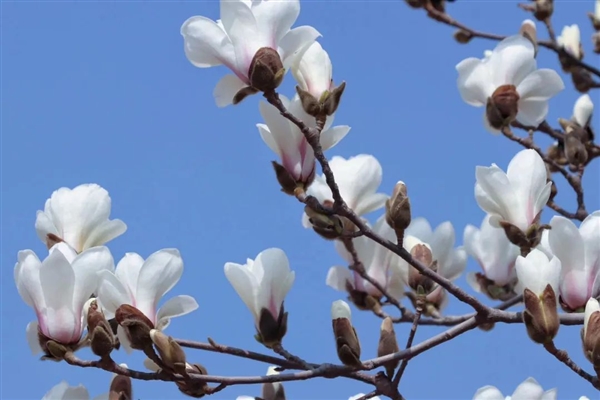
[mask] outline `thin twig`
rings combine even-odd
[[[278,344],[272,347],[273,351],[282,356],[289,361],[291,361],[302,366],[304,370],[310,370],[314,369],[314,367],[299,357],[292,354],[285,350],[281,344]]]
[[[581,377],[592,384],[596,389],[600,391],[600,382],[598,378],[590,374],[585,371],[580,367],[571,359],[566,351],[557,349],[555,346],[554,342],[549,342],[551,343],[544,344],[544,348],[557,359],[567,366],[573,371]]]
[[[418,327],[418,323],[422,313],[424,300],[421,295],[417,300],[417,305],[416,310],[411,328],[405,349],[409,349],[412,345]],[[393,379],[393,385],[398,388],[400,381],[407,366],[409,361],[409,358],[403,360],[398,371]]]

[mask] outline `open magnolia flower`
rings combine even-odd
[[[535,379],[530,377],[520,384],[515,390],[511,396],[504,396],[500,391],[500,390],[493,386],[485,386],[479,389],[474,395],[473,400],[557,400],[557,389],[551,389],[545,392],[543,389]]]
[[[342,197],[351,209],[358,215],[364,215],[381,208],[385,205],[385,202],[389,196],[383,193],[376,193],[381,183],[382,177],[382,167],[376,158],[371,155],[361,154],[356,156],[345,159],[339,156],[333,156],[329,163],[334,175]],[[314,196],[322,203],[333,203],[333,199],[331,191],[323,175],[317,175],[313,183],[307,190],[307,194]],[[305,213],[303,216],[303,225],[307,228],[311,227],[308,217]]]
[[[483,59],[473,58],[465,59],[456,66],[459,75],[457,83],[461,96],[466,103],[478,107],[486,106],[485,125],[491,132],[496,133],[515,119],[523,125],[536,127],[545,119],[548,112],[548,100],[564,89],[564,83],[560,77],[555,71],[548,69],[538,69],[535,57],[536,51],[535,47],[531,40],[520,34],[506,38],[500,42],[489,57]]]
[[[561,261],[562,269],[560,283],[560,296],[561,304],[566,311],[578,311],[582,310],[589,298],[600,296],[600,210],[592,213],[583,221],[578,229],[572,221],[562,216],[554,216],[550,222],[551,229],[548,234],[548,240],[552,253]]]
[[[295,281],[295,273],[290,270],[288,258],[283,250],[276,248],[270,248],[258,254],[255,260],[250,259],[243,265],[229,262],[225,264],[224,271],[227,278],[235,290],[251,312],[254,318],[258,335],[257,339],[264,344],[269,346],[281,341],[287,330],[287,313],[285,313],[283,304],[286,296]]]
[[[577,24],[572,24],[574,25],[564,27],[560,36],[557,37],[557,41],[559,45],[563,47],[567,52],[577,59],[581,60],[583,57],[583,51],[581,43],[581,37],[580,30]]]
[[[59,241],[64,241],[78,252],[97,246],[102,245],[124,233],[128,227],[120,220],[109,220],[111,208],[111,198],[105,189],[96,184],[84,184],[71,189],[64,187],[54,191],[45,204],[44,211],[38,211],[35,224],[36,231],[41,240],[50,248]]]
[[[368,275],[379,283],[394,299],[399,299],[403,296],[405,282],[402,277],[401,264],[401,258],[389,250],[364,236],[353,239],[354,246],[360,260],[363,264]],[[346,291],[350,293],[350,297],[357,306],[363,308],[369,308],[369,304],[365,304],[365,295],[369,295],[376,299],[382,298],[382,294],[370,283],[366,281],[357,273],[346,267],[335,266],[330,268],[326,280],[327,285],[339,291]],[[392,241],[396,240],[395,233],[386,222],[384,215],[378,219],[372,230],[384,238]],[[341,241],[335,241],[335,247],[339,254],[351,265],[354,260]]]
[[[518,256],[516,262],[516,272],[518,277],[517,290],[519,294],[528,289],[535,294],[540,296],[549,283],[552,288],[556,296],[558,296],[559,280],[561,273],[561,261],[556,257],[549,259],[541,250],[533,249],[526,257]]]
[[[314,181],[316,161],[313,149],[306,140],[304,135],[297,126],[282,116],[275,107],[265,102],[260,102],[260,113],[267,124],[257,124],[259,132],[264,142],[280,157],[282,165],[277,164],[275,167],[278,180],[286,194],[293,195],[296,186],[307,187]],[[337,144],[350,130],[350,126],[337,126],[332,128],[333,115],[327,121],[320,135],[320,141],[323,151],[328,150]],[[290,102],[284,95],[279,97],[289,112],[311,127],[316,127],[315,118],[306,113],[297,94]]]
[[[114,268],[112,255],[107,247],[95,247],[78,254],[65,243],[58,243],[50,249],[49,254],[42,262],[32,250],[19,251],[14,271],[14,277],[18,291],[24,301],[35,310],[38,321],[30,323],[27,327],[27,339],[33,355],[42,351],[48,352],[45,345],[48,340],[52,340],[63,345],[76,348],[86,325],[84,318],[84,305],[98,286],[97,274],[101,271],[109,271]]]
[[[153,325],[151,328],[163,330],[169,325],[170,319],[187,314],[198,308],[198,304],[193,297],[185,295],[176,296],[165,302],[161,308],[157,310],[158,303],[163,296],[172,289],[182,276],[184,266],[179,251],[175,249],[163,249],[152,254],[145,260],[136,253],[126,253],[117,265],[115,272],[104,271],[99,274],[101,281],[98,292],[98,298],[105,314],[108,319],[112,318],[119,307],[124,304],[131,305],[144,314]],[[120,325],[117,333],[121,342],[127,351],[130,351],[129,342]]]
[[[455,240],[455,232],[452,224],[448,221],[442,223],[433,230],[427,219],[420,217],[412,220],[406,231],[403,246],[409,253],[417,244],[426,244],[431,251],[432,260],[436,267],[437,273],[447,279],[452,281],[458,278],[462,273],[466,267],[467,259],[467,253],[463,247],[454,248]],[[443,288],[438,286],[432,292],[428,294],[426,300],[439,311],[443,310],[448,302],[447,294]],[[408,283],[409,269],[411,268],[404,260],[400,260],[401,266],[405,277],[404,280]]]
[[[509,164],[506,173],[495,164],[490,167],[476,166],[476,177],[475,196],[479,206],[490,215],[489,221],[492,226],[499,227],[506,223],[510,224],[524,232],[535,222],[549,199],[551,191],[551,182],[547,182],[547,173],[545,165],[542,159],[536,151],[531,149],[521,151],[515,155]]]
[[[194,16],[185,21],[180,29],[184,40],[184,50],[189,61],[196,67],[203,68],[224,65],[235,74],[228,74],[219,81],[214,91],[217,106],[222,107],[239,102],[247,95],[260,91],[276,88],[283,78],[284,71],[293,63],[293,56],[314,42],[320,33],[310,26],[302,26],[290,30],[300,12],[299,0],[274,1],[270,0],[221,0],[220,5],[221,19],[216,22],[202,16]]]
[[[489,215],[483,219],[480,229],[468,224],[464,231],[463,241],[466,252],[475,259],[482,269],[484,273],[468,273],[467,282],[477,292],[484,293],[493,299],[505,301],[514,295],[512,288],[516,282],[515,261],[520,252],[518,247],[511,243],[507,238],[503,229],[496,228],[489,223],[490,217]]]

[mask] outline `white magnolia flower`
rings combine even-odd
[[[35,224],[36,231],[43,243],[48,243],[48,234],[52,234],[63,240],[78,252],[97,246],[102,245],[124,233],[128,227],[120,220],[109,220],[111,208],[111,199],[105,189],[96,184],[84,184],[71,189],[64,187],[54,191],[45,204],[44,211],[38,211]]]
[[[328,54],[317,41],[315,42],[295,57],[295,61],[292,66],[292,73],[300,88],[305,91],[309,92],[313,97],[319,100],[325,92],[329,92],[334,88],[332,78],[332,64]]]
[[[348,400],[356,400],[366,395],[364,393],[360,393],[356,395],[349,398]],[[370,398],[373,400],[379,400],[381,399],[377,396],[373,397]]]
[[[169,325],[170,319],[187,314],[198,308],[198,304],[193,297],[185,295],[176,296],[168,300],[157,310],[158,303],[163,296],[172,289],[182,276],[183,270],[183,262],[178,249],[162,249],[152,254],[145,260],[136,253],[126,253],[117,265],[115,272],[104,271],[100,273],[101,282],[98,292],[98,297],[107,318],[112,318],[119,307],[124,304],[131,305],[143,313],[152,323],[156,329],[163,330]],[[119,325],[118,336],[126,350],[130,350],[126,336],[123,330]]]
[[[518,256],[516,262],[516,270],[518,278],[517,292],[521,293],[527,288],[538,296],[542,294],[547,285],[550,284],[558,298],[559,279],[561,274],[561,261],[556,257],[549,259],[541,250],[533,249],[526,257]]]
[[[282,116],[275,107],[265,102],[260,102],[260,112],[266,124],[256,124],[263,140],[273,152],[279,155],[283,166],[297,182],[310,183],[315,173],[315,156],[312,148],[306,140],[304,135],[297,126]],[[321,145],[324,151],[329,149],[336,145],[350,130],[350,126],[341,126],[331,127],[334,119],[331,115],[327,120],[320,137]],[[299,98],[296,94],[290,102],[285,96],[279,96],[289,112],[311,127],[316,127],[315,118],[308,115],[303,109]]]
[[[376,158],[371,155],[361,154],[348,159],[338,156],[334,156],[330,161],[330,166],[333,172],[342,197],[351,209],[358,215],[364,215],[374,211],[384,206],[386,201],[389,196],[383,193],[376,193],[381,183],[382,177],[382,167]],[[323,175],[317,175],[312,185],[308,188],[307,193],[317,198],[321,203],[326,202],[333,202],[332,193]],[[306,214],[303,214],[303,225],[307,228],[312,227]]]
[[[399,256],[384,247],[365,237],[361,236],[352,240],[360,260],[363,264],[368,275],[377,281],[394,299],[399,299],[403,296],[405,282],[403,278],[400,265],[402,260]],[[330,268],[326,280],[327,285],[339,291],[346,291],[347,283],[355,290],[369,294],[377,298],[381,297],[381,293],[370,283],[366,281],[357,273],[346,267],[336,266]],[[389,240],[395,240],[396,236],[385,220],[385,215],[378,219],[373,229],[377,234]],[[336,241],[335,246],[338,253],[350,264],[354,263],[352,257],[340,241]]]
[[[222,107],[231,104],[234,96],[238,91],[250,85],[249,72],[252,60],[259,49],[266,47],[277,51],[286,69],[293,63],[293,56],[314,42],[320,33],[310,26],[303,26],[290,30],[300,12],[299,0],[274,1],[270,0],[221,0],[220,5],[221,20],[215,21],[202,16],[194,16],[185,21],[180,29],[184,40],[184,50],[189,61],[196,67],[203,68],[224,65],[235,74],[229,74],[222,78],[216,86],[214,92],[217,106]]]
[[[97,273],[103,270],[110,270],[114,269],[112,256],[107,247],[93,247],[77,255],[66,243],[58,243],[50,249],[49,254],[42,262],[32,250],[26,250],[18,252],[18,260],[14,269],[14,277],[18,291],[24,301],[35,310],[38,321],[27,324],[27,337],[32,353],[36,354],[42,351],[39,343],[38,332],[47,338],[66,345],[76,345],[80,340],[86,323],[83,319],[84,313],[84,305],[97,288],[98,284]]]
[[[578,125],[582,127],[586,127],[590,123],[594,108],[594,105],[589,94],[584,94],[578,98],[574,106],[573,114],[573,118]]]
[[[437,273],[447,279],[452,281],[458,278],[462,273],[466,267],[467,259],[467,253],[463,247],[454,248],[455,240],[455,231],[451,222],[447,221],[437,226],[435,230],[432,229],[427,219],[420,217],[412,220],[405,232],[403,246],[409,253],[416,244],[426,244],[430,249],[432,253],[432,259],[437,262]],[[439,310],[443,309],[447,303],[447,297],[443,288],[438,286],[434,291],[427,296],[427,300],[438,305]],[[408,276],[409,265],[403,260],[401,260],[402,268],[405,274],[405,281],[408,281],[407,274]]]
[[[255,324],[258,330],[261,311],[266,308],[277,322],[285,298],[292,286],[295,278],[295,272],[290,270],[288,258],[283,250],[276,248],[270,248],[258,254],[255,260],[250,259],[243,265],[230,262],[226,263],[224,267],[225,275],[235,290],[251,312],[255,320]]]
[[[574,25],[564,27],[560,36],[557,37],[557,41],[559,45],[563,47],[567,52],[577,59],[582,59],[581,46],[581,37],[580,30],[577,24],[572,24]]]
[[[514,281],[516,274],[514,267],[517,256],[520,254],[519,248],[510,242],[507,238],[504,230],[494,227],[490,223],[490,217],[488,214],[483,220],[480,229],[468,224],[464,231],[463,241],[466,252],[477,261],[483,271],[484,276],[491,281],[497,286],[504,286]],[[476,273],[468,273],[467,280],[472,288],[478,292],[482,292],[482,288],[476,277]]]
[[[511,396],[504,396],[495,386],[485,386],[477,390],[472,400],[557,400],[557,389],[551,389],[545,392],[543,389],[535,379],[530,377],[520,384],[515,390]]]
[[[475,196],[479,206],[490,215],[490,224],[495,227],[499,227],[501,221],[505,221],[524,231],[531,225],[547,203],[551,190],[551,182],[547,182],[547,172],[543,160],[535,150],[525,149],[516,154],[510,162],[506,174],[495,163],[490,167],[476,166],[476,177]]]
[[[522,124],[536,127],[545,119],[548,112],[548,100],[564,89],[564,83],[560,77],[555,71],[548,69],[537,69],[537,63],[535,57],[535,47],[530,40],[521,35],[516,35],[507,38],[500,42],[489,57],[483,59],[473,58],[468,58],[459,63],[456,67],[459,75],[457,83],[461,96],[466,103],[478,107],[484,107],[498,88],[508,85],[513,85],[518,95],[518,112],[515,118]],[[497,130],[491,128],[486,116],[486,127],[493,132]]]
[[[590,298],[587,302],[585,307],[584,322],[584,329],[583,338],[585,338],[587,331],[588,324],[589,320],[593,313],[598,312],[600,312],[600,304],[597,299],[593,298]]]
[[[550,224],[552,228],[548,234],[548,241],[553,254],[561,261],[562,269],[560,284],[561,301],[574,311],[584,307],[589,298],[596,297],[600,294],[600,209],[589,215],[581,224],[578,230],[573,221],[561,216],[556,216],[551,219]]]

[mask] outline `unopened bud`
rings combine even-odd
[[[90,346],[93,353],[101,357],[108,356],[114,348],[115,344],[114,336],[111,328],[103,313],[98,306],[96,300],[92,300],[89,306],[87,316],[87,324],[90,337]]]
[[[390,317],[386,317],[382,322],[380,329],[380,335],[377,356],[380,357],[395,353],[399,351],[399,347],[397,341],[392,320]],[[387,376],[391,379],[393,376],[395,368],[398,366],[399,360],[395,360],[384,364]]]
[[[425,0],[405,0],[407,4],[411,7],[416,9],[421,8],[423,7],[424,3]]]
[[[575,67],[571,69],[571,73],[572,81],[577,91],[584,94],[588,92],[592,88],[596,85],[596,84],[590,73],[582,67]]]
[[[596,5],[596,10],[597,8],[596,14],[591,12],[588,12],[588,17],[589,17],[595,31],[600,31],[600,5]]]
[[[355,329],[352,325],[351,320],[351,312],[347,303],[341,300],[333,302],[331,310],[332,318],[332,324],[338,357],[343,364],[350,366],[358,366],[362,364],[360,360],[361,348]]]
[[[568,161],[571,165],[578,166],[585,165],[588,159],[588,152],[575,131],[565,131],[564,147],[565,155]],[[577,128],[580,130],[582,128]]]
[[[506,221],[500,221],[499,224],[504,230],[506,236],[511,243],[522,248],[529,247],[530,245],[526,235],[523,231],[514,225]]]
[[[420,273],[413,265],[409,266],[408,283],[413,290],[419,294],[429,294],[435,287],[435,282],[430,278]],[[410,252],[413,258],[428,268],[434,270],[436,269],[436,264],[433,260],[433,256],[430,248],[425,244],[417,244],[412,247]]]
[[[285,72],[280,56],[277,51],[269,47],[263,47],[256,52],[251,62],[248,75],[252,87],[263,92],[268,92],[277,88],[283,80]]]
[[[289,173],[287,169],[278,163],[272,160],[272,165],[274,169],[276,176],[277,180],[281,187],[281,191],[288,195],[295,196],[297,189],[301,188],[306,189],[314,181],[315,173],[315,168],[314,166],[311,174],[305,179],[298,181]]]
[[[523,298],[525,306],[525,310],[523,313],[523,319],[529,336],[535,343],[543,344],[551,342],[556,335],[560,326],[560,323],[557,311],[557,302],[556,295],[551,285],[549,283],[539,296],[532,291],[526,288],[524,291]]]
[[[279,382],[267,382],[262,385],[262,393],[261,400],[286,400],[285,390],[283,385]],[[279,374],[274,366],[268,367],[267,375],[275,375]]]
[[[407,188],[403,181],[398,181],[393,190],[390,198],[386,202],[386,213],[385,215],[387,224],[395,231],[399,242],[403,241],[404,232],[410,224],[411,220],[411,211],[410,200],[407,194]]]
[[[594,53],[599,54],[600,54],[600,32],[595,32],[592,37],[593,49]]]
[[[508,125],[515,120],[518,112],[518,104],[520,97],[514,85],[502,85],[496,89],[492,95],[488,100],[486,106],[486,116],[491,126],[496,129],[500,130]]]
[[[554,10],[553,5],[553,0],[535,0],[535,3],[533,13],[534,17],[539,21],[544,22],[552,16]]]
[[[548,158],[552,160],[556,163],[562,166],[567,165],[568,161],[566,158],[564,151],[564,143],[557,142],[548,147],[546,153]],[[556,167],[550,164],[547,164],[550,172],[557,172],[558,170]]]
[[[585,357],[594,365],[595,369],[600,368],[600,305],[595,298],[590,298],[586,304],[584,322],[584,326],[582,330],[582,340]]]
[[[175,382],[181,392],[186,395],[195,398],[201,398],[210,393],[210,389],[207,383],[195,380],[193,381],[177,381]],[[199,364],[195,363],[196,364],[186,364],[186,374],[192,374],[207,375],[208,373],[205,367]]]
[[[112,379],[110,387],[108,400],[133,400],[132,383],[130,378],[126,376],[121,375],[117,375]]]
[[[526,38],[531,41],[534,47],[534,57],[537,56],[538,50],[537,35],[536,26],[533,21],[528,19],[523,22],[520,29],[519,33]]]
[[[459,43],[462,44],[466,44],[470,42],[474,35],[470,32],[462,29],[458,29],[460,30],[455,31],[453,35],[455,40]]]
[[[298,86],[296,86],[296,91],[301,101],[301,104],[305,112],[309,115],[316,117],[322,114],[322,104],[309,92],[302,89]]]
[[[45,347],[49,355],[50,355],[56,360],[63,360],[66,354],[72,350],[69,349],[64,345],[53,340],[49,340],[45,343]]]
[[[326,95],[326,97],[321,99],[323,106],[323,110],[326,115],[330,116],[336,112],[338,108],[343,94],[346,86],[346,82],[343,82]]]
[[[150,337],[150,330],[155,328],[153,324],[143,313],[133,306],[127,304],[123,304],[116,310],[115,317],[120,326],[123,328],[130,342],[132,349],[145,350],[152,346],[152,341]]]
[[[174,341],[172,337],[166,335],[160,331],[155,329],[151,329],[149,335],[161,359],[165,365],[181,375],[185,375],[186,365],[186,354],[176,341]]]
[[[257,333],[255,337],[256,340],[268,348],[272,348],[275,345],[280,344],[287,331],[287,326],[288,314],[284,309],[284,305],[282,302],[279,314],[276,320],[271,311],[265,308],[261,309]]]
[[[330,240],[339,238],[344,233],[344,225],[341,219],[336,215],[328,215],[319,212],[307,205],[304,210],[312,226],[314,231],[324,238]]]

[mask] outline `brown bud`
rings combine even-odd
[[[403,181],[399,181],[395,186],[390,197],[386,202],[386,213],[385,215],[387,224],[393,229],[395,230],[398,240],[401,242],[404,236],[404,232],[411,222],[411,211],[410,200],[407,194],[407,188]]]
[[[281,187],[281,191],[288,195],[295,196],[296,190],[299,188],[307,188],[314,181],[315,173],[315,168],[314,166],[311,174],[305,179],[301,182],[296,181],[292,175],[281,165],[273,160],[272,165],[274,169],[276,176],[277,180]]]
[[[599,54],[600,54],[600,32],[597,32],[593,34],[592,38],[592,42],[594,47],[593,49],[594,53]]]
[[[453,35],[455,40],[459,43],[462,44],[466,44],[470,42],[473,37],[473,35],[471,32],[463,30],[464,29],[460,29],[456,31],[455,31]]]
[[[126,376],[121,375],[117,375],[112,379],[110,387],[108,400],[133,400],[132,383],[130,378]]]
[[[392,320],[390,317],[386,317],[382,322],[380,330],[380,335],[377,356],[380,357],[395,353],[399,351],[399,348],[396,337]],[[393,376],[395,368],[398,366],[399,360],[394,360],[383,365],[390,380]]]
[[[425,0],[405,0],[407,4],[411,7],[416,9],[421,8],[423,7],[424,3]]]
[[[103,313],[99,308],[96,301],[92,300],[88,309],[87,320],[88,331],[90,336],[90,345],[93,353],[101,357],[104,357],[110,354],[114,348],[115,342],[114,336],[111,328]]]
[[[133,306],[127,304],[123,304],[116,310],[115,317],[117,321],[123,328],[130,342],[132,349],[145,350],[152,346],[152,341],[150,337],[150,330],[155,328],[153,324],[143,313]]]
[[[549,283],[540,296],[526,288],[524,291],[523,298],[525,306],[525,310],[523,313],[523,318],[529,337],[535,342],[541,344],[548,343],[552,341],[556,335],[560,326],[560,323],[557,311],[557,302],[555,292]]]
[[[502,85],[496,89],[486,104],[486,115],[489,122],[492,127],[499,130],[507,126],[514,121],[518,112],[518,102],[520,98],[514,85]]]
[[[434,281],[422,274],[415,268],[409,265],[408,283],[411,288],[418,293],[423,294],[429,293],[434,289],[436,285]],[[434,263],[431,250],[424,244],[417,244],[412,247],[410,252],[413,258],[432,270],[436,270],[436,263]]]
[[[587,14],[590,19],[590,20],[595,31],[600,31],[600,18],[597,17],[595,13],[589,12]]]
[[[319,212],[307,205],[304,210],[308,217],[314,231],[324,238],[330,240],[339,238],[344,233],[344,225],[340,217],[333,215],[327,215]]]
[[[582,330],[582,341],[585,357],[595,366],[600,366],[600,311],[596,311],[591,313],[587,320],[587,322]]]
[[[259,92],[260,91],[255,88],[250,86],[248,86],[241,89],[235,94],[233,99],[232,102],[233,105],[237,105],[247,97],[251,95],[255,94]]]
[[[181,392],[186,395],[195,398],[201,398],[210,393],[210,389],[207,382],[196,381],[176,381],[176,384]],[[186,374],[192,374],[207,375],[208,373],[205,367],[199,364],[195,363],[196,364],[186,364]]]
[[[338,108],[344,91],[346,86],[346,82],[343,82],[335,88],[323,99],[321,99],[324,113],[329,116],[336,112]]]
[[[550,146],[547,150],[547,157],[555,162],[560,165],[565,165],[569,163],[564,153],[564,144],[557,142]],[[557,168],[547,163],[548,169],[549,167],[550,172],[557,172],[558,170]]]
[[[533,14],[536,19],[543,22],[550,18],[552,15],[554,10],[553,5],[553,0],[535,0],[535,6]]]
[[[333,302],[331,310],[332,318],[332,324],[338,357],[343,364],[350,366],[358,366],[362,364],[360,360],[361,348],[356,332],[351,322],[351,313],[348,304],[341,300]]]
[[[278,316],[277,321],[268,309],[262,308],[260,314],[257,332],[255,339],[266,347],[271,348],[275,345],[280,344],[287,331],[287,325],[288,313],[285,312],[283,302]]]
[[[302,89],[298,86],[296,86],[296,91],[301,101],[302,106],[305,112],[313,117],[317,117],[323,113],[322,109],[322,105],[320,101],[314,97],[311,93]]]
[[[186,371],[186,354],[176,341],[174,341],[172,337],[166,335],[160,331],[153,328],[150,332],[150,337],[161,359],[165,365],[181,375],[185,375]]]
[[[511,243],[516,245],[522,248],[530,246],[529,242],[525,233],[520,229],[514,225],[506,221],[500,221],[500,226],[504,229],[506,237],[508,238]]]
[[[565,132],[564,147],[565,155],[569,163],[575,166],[585,165],[588,159],[588,154],[586,148],[581,141],[575,131],[571,130]]]
[[[45,347],[47,351],[54,359],[59,360],[63,360],[66,354],[72,350],[69,349],[64,345],[53,340],[49,340],[45,343]]]
[[[571,73],[572,81],[577,91],[581,93],[586,93],[595,86],[595,82],[591,75],[588,71],[581,67],[575,67],[571,69]]]
[[[277,88],[283,80],[285,72],[281,59],[277,51],[269,47],[263,47],[256,52],[251,62],[248,74],[252,87],[263,92],[268,92]]]

